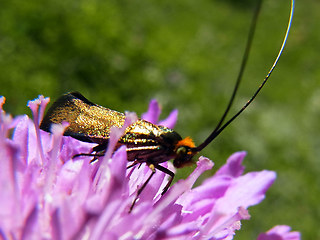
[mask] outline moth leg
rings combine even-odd
[[[168,182],[164,188],[161,194],[163,195],[169,188],[174,178],[175,174],[171,171],[168,169],[160,165],[157,165],[156,163],[155,168],[169,175],[170,177],[169,181]]]
[[[106,147],[107,147],[106,144],[100,144],[92,148],[91,153],[83,153],[77,154],[72,157],[72,159],[83,156],[88,156],[95,157],[89,162],[91,163],[95,161],[100,157],[104,156],[105,155]]]
[[[173,180],[175,175],[173,172],[166,168],[160,165],[156,164],[148,164],[149,168],[153,171],[152,172],[148,178],[142,186],[138,189],[137,194],[130,208],[129,213],[131,212],[134,206],[140,195],[149,182],[156,171],[155,169],[157,169],[169,175],[170,177],[169,181],[168,182],[164,188],[161,194],[163,195],[168,189],[170,186]],[[133,163],[133,164],[128,167],[130,167],[139,163],[138,161],[137,163]]]
[[[140,195],[151,179],[153,175],[154,175],[156,171],[155,170],[155,165],[153,164],[148,164],[148,165],[152,172],[148,178],[145,182],[138,190],[135,198],[130,208],[129,213],[131,212],[134,206]]]
[[[91,157],[90,156],[94,158],[91,160],[90,159],[90,163],[94,162],[100,157],[104,156],[106,154],[104,153],[79,153],[81,154],[77,154],[72,157],[72,159],[83,156],[87,156]]]
[[[127,166],[127,169],[131,168],[138,164],[142,165],[140,164],[142,163],[136,160],[131,164],[132,165]]]
[[[81,153],[79,154],[75,154],[72,158],[72,159],[82,156],[88,156],[97,157],[101,157],[105,155],[101,153]],[[93,162],[96,158],[93,160],[92,160]]]

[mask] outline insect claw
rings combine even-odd
[[[161,195],[164,195],[168,190],[172,182],[173,178],[171,178],[166,185],[162,191]]]
[[[136,197],[138,196],[136,196],[131,206],[130,207],[129,212],[127,213],[131,213],[136,202],[138,198]]]

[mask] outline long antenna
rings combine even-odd
[[[281,46],[277,56],[275,60],[268,73],[261,84],[253,95],[241,109],[223,125],[222,125],[231,107],[236,94],[243,75],[243,73],[248,57],[254,33],[257,20],[261,6],[262,0],[260,0],[257,5],[254,14],[250,29],[247,43],[241,66],[233,93],[226,109],[224,113],[217,126],[204,142],[197,147],[192,149],[193,152],[199,152],[204,148],[218,136],[225,128],[245,110],[253,101],[266,83],[276,66],[282,53],[288,37],[292,22],[293,15],[294,11],[294,0],[291,0],[290,14],[285,35]]]

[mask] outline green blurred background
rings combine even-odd
[[[136,1],[114,0],[105,1],[93,0],[36,1],[2,0],[0,10],[0,94],[7,97],[5,110],[15,115],[30,113],[26,106],[27,101],[41,94],[55,99],[63,93],[74,90],[79,91],[92,101],[119,111],[131,110],[140,114],[146,110],[150,99],[155,98],[161,103],[164,117],[176,107],[179,111],[179,119],[175,129],[183,136],[191,135],[198,144],[209,134],[223,112],[231,93],[238,72],[255,1],[251,0],[242,1],[194,0],[159,1],[145,0]],[[216,162],[215,170],[222,165],[230,154],[239,150],[246,150],[248,154],[244,163],[249,171],[268,169],[276,171],[278,175],[277,180],[268,192],[267,197],[260,205],[250,208],[251,221],[243,221],[242,228],[234,239],[255,239],[259,232],[265,231],[277,224],[287,224],[302,232],[304,239],[320,239],[320,213],[319,198],[320,172],[319,155],[320,129],[318,121],[320,115],[319,62],[320,1],[302,0],[296,2],[296,10],[292,30],[284,53],[274,74],[253,105],[238,119],[212,144],[201,153]],[[282,41],[289,13],[289,1],[266,0],[263,5],[251,54],[240,91],[232,110],[237,111],[248,99],[264,77],[273,61]],[[186,169],[178,172],[180,177],[186,176],[192,169]]]

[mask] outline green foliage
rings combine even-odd
[[[223,112],[231,93],[243,53],[254,0],[226,1],[208,0],[194,1],[188,0],[166,1],[83,0],[71,1],[3,0],[0,9],[0,72],[1,94],[8,98],[4,108],[15,115],[29,112],[25,105],[27,100],[36,98],[40,94],[56,98],[64,92],[78,90],[93,102],[121,111],[129,110],[141,113],[146,110],[149,100],[155,97],[163,105],[164,116],[174,108],[179,109],[179,119],[176,130],[184,136],[191,135],[198,143],[208,135]],[[238,119],[211,145],[201,153],[214,160],[217,169],[232,152],[245,149],[248,153],[245,163],[249,170],[271,169],[278,173],[278,179],[267,195],[267,199],[261,205],[251,208],[252,220],[245,223],[236,239],[254,239],[258,232],[264,231],[276,224],[289,224],[296,230],[301,230],[305,239],[319,239],[320,208],[319,204],[320,166],[318,162],[319,150],[319,131],[320,101],[318,56],[319,44],[319,4],[311,0],[297,1],[295,18],[287,46],[276,70],[265,88],[251,107]],[[240,91],[233,108],[234,112],[244,104],[259,84],[273,61],[280,46],[289,12],[289,1],[266,0],[263,5],[251,54]],[[190,169],[179,172],[181,176]]]

